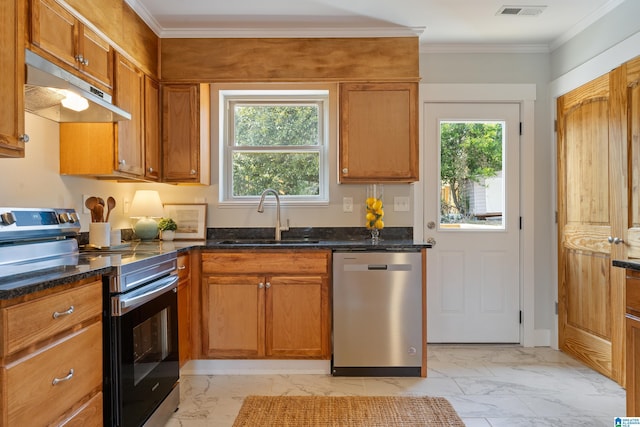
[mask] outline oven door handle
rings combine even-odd
[[[160,279],[153,283],[153,288],[138,294],[134,292],[133,295],[115,297],[112,309],[112,315],[116,316],[120,316],[139,306],[140,306],[154,299],[169,290],[177,288],[178,276],[176,275],[171,275],[164,278]]]

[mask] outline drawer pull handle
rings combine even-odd
[[[178,270],[182,270],[186,269],[186,265],[180,265],[179,267],[178,265]]]
[[[67,310],[63,312],[57,312],[57,311],[53,313],[53,318],[56,319],[62,316],[69,315],[73,313],[74,311],[74,306],[69,306],[71,307]]]
[[[71,380],[74,374],[74,370],[73,368],[69,370],[69,374],[66,376],[62,378],[54,378],[52,382],[52,385],[57,385],[58,383]]]

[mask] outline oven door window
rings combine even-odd
[[[170,318],[173,314],[170,310],[169,306],[133,328],[133,378],[134,386],[138,385],[140,381],[148,377],[169,355],[171,351],[171,343],[169,339]]]
[[[120,362],[116,369],[119,373],[119,384],[122,408],[119,417],[122,421],[122,426],[141,425],[172,389],[178,380],[179,374],[177,316],[177,295],[173,290],[169,291],[121,316],[113,318],[116,323],[116,329],[119,333]]]

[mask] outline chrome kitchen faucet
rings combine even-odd
[[[274,195],[276,199],[276,214],[275,237],[276,242],[281,240],[281,231],[289,231],[289,221],[287,218],[287,223],[284,227],[281,226],[280,213],[280,201],[278,193],[273,189],[268,188],[262,192],[259,204],[257,210],[260,214],[264,212],[264,202],[266,195],[270,193]]]

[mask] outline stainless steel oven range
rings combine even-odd
[[[129,427],[134,426],[163,426],[179,405],[179,381],[177,294],[177,257],[175,251],[162,252],[153,244],[134,244],[130,247],[114,251],[82,251],[82,257],[91,257],[94,263],[104,260],[113,267],[114,273],[104,277],[105,314],[104,325],[104,341],[105,355],[104,372],[105,426]]]

